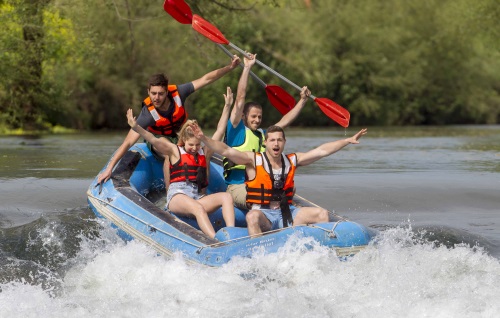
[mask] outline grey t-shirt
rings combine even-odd
[[[155,121],[152,116],[147,107],[142,107],[141,111],[137,119],[137,124],[146,130],[150,126],[155,126]],[[185,83],[177,86],[177,89],[182,102],[183,106],[186,98],[195,91],[192,82],[188,82],[190,83]],[[174,109],[173,107],[169,107],[169,111],[157,111],[161,116],[166,118],[170,117],[170,116]],[[168,97],[170,101],[170,105],[174,104],[172,98],[169,93]]]

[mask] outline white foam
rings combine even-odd
[[[305,317],[500,317],[500,265],[499,260],[488,255],[480,248],[461,245],[449,248],[424,241],[407,226],[383,231],[374,244],[347,261],[340,261],[334,253],[307,238],[293,237],[284,249],[272,255],[257,254],[253,259],[238,258],[220,268],[187,265],[180,255],[171,260],[158,255],[147,246],[139,242],[124,243],[109,232],[103,232],[99,240],[84,240],[81,245],[81,251],[64,277],[60,290],[45,290],[41,285],[33,286],[24,281],[0,284],[0,305],[2,316],[11,317],[237,317],[245,316],[258,317],[282,316]],[[304,247],[311,245],[315,248],[309,251]]]

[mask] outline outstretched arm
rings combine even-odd
[[[114,167],[118,162],[125,154],[131,146],[132,146],[136,143],[140,136],[139,134],[134,131],[135,130],[130,129],[130,130],[123,142],[114,154],[108,164],[106,168],[98,177],[98,183],[106,182],[111,177],[112,171]]]
[[[301,98],[300,99],[294,107],[293,109],[283,116],[279,122],[274,125],[276,125],[282,128],[284,128],[290,125],[297,117],[305,105],[311,93],[307,86],[303,86],[301,91],[300,94]]]
[[[244,67],[238,84],[235,104],[231,113],[230,120],[233,127],[237,127],[242,118],[246,95],[246,91],[248,82],[248,78],[250,73],[251,67],[255,64],[256,60],[256,54],[252,54],[248,53],[244,58]]]
[[[309,151],[305,153],[297,153],[297,161],[299,166],[303,166],[308,165],[320,159],[335,153],[340,150],[346,146],[350,144],[358,144],[360,138],[367,133],[367,129],[365,128],[357,133],[352,137],[323,144],[316,148]]]
[[[253,152],[241,152],[237,150],[230,147],[224,143],[210,138],[206,136],[198,125],[192,124],[190,126],[193,131],[194,135],[209,148],[214,152],[219,154],[228,158],[237,164],[247,165],[253,162]]]
[[[225,100],[225,104],[220,118],[218,123],[217,128],[212,137],[212,139],[221,141],[223,137],[226,129],[229,116],[231,107],[233,102],[233,94],[231,89],[228,85],[227,90],[227,94],[223,94]]]
[[[238,66],[240,62],[240,58],[236,55],[234,55],[230,64],[224,67],[210,72],[206,74],[200,78],[193,81],[192,82],[195,91],[203,87],[212,83],[225,75]]]
[[[132,109],[128,109],[127,114],[127,121],[130,127],[152,145],[157,150],[164,155],[170,155],[177,146],[172,143],[166,138],[156,138],[154,135],[137,124],[136,119],[133,115]]]

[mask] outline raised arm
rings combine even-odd
[[[200,78],[193,81],[192,82],[195,91],[203,87],[212,83],[225,75],[238,66],[240,62],[240,58],[236,55],[234,55],[232,59],[230,64],[224,67],[217,69],[206,74]]]
[[[212,137],[212,139],[221,141],[223,137],[226,130],[228,120],[230,112],[231,107],[233,102],[233,94],[231,89],[228,85],[227,89],[227,93],[223,95],[225,100],[225,104],[220,118],[218,123],[217,128]]]
[[[214,140],[204,135],[203,132],[199,126],[195,124],[190,126],[193,131],[194,135],[210,149],[214,152],[219,154],[228,158],[237,164],[248,165],[253,163],[253,152],[242,152],[230,147],[224,143],[217,140]]]
[[[127,121],[130,127],[137,133],[141,136],[153,146],[154,146],[157,151],[164,155],[170,156],[177,147],[177,146],[172,143],[166,138],[158,138],[154,136],[154,135],[137,124],[136,119],[133,115],[132,109],[128,109],[127,114]]]
[[[350,144],[358,144],[360,138],[367,133],[367,129],[365,128],[357,133],[352,137],[323,144],[318,147],[311,150],[305,153],[297,153],[297,162],[299,166],[303,166],[308,165],[320,159],[333,154],[346,146]]]
[[[246,95],[246,91],[248,82],[248,78],[250,73],[251,67],[255,64],[256,60],[256,54],[252,54],[248,53],[244,58],[244,67],[238,84],[235,104],[231,113],[230,120],[233,127],[237,127],[242,118]]]
[[[290,110],[287,114],[283,116],[279,122],[274,125],[276,125],[282,128],[284,128],[290,125],[297,117],[305,105],[311,93],[307,86],[303,86],[302,89],[300,93],[301,98],[300,99],[297,103],[292,110]]]

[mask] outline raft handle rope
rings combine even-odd
[[[282,231],[290,228],[295,229],[293,228],[306,227],[310,227],[314,228],[327,232],[330,238],[335,238],[337,237],[335,233],[334,232],[335,229],[339,223],[344,222],[344,220],[343,220],[336,221],[331,230],[326,229],[322,227],[317,226],[313,224],[304,224],[293,226],[286,228],[282,228],[274,230],[266,231],[264,235],[265,235]],[[197,253],[201,253],[201,252],[204,248],[211,247],[216,247],[222,245],[239,241],[250,238],[262,237],[265,238],[262,234],[260,235],[255,235],[251,236],[251,235],[240,237],[212,244],[201,247],[197,251]]]
[[[212,244],[200,247],[197,251],[197,253],[201,253],[202,250],[208,247],[216,247],[230,243],[235,243],[235,242],[244,240],[244,239],[261,237],[266,238],[261,234],[259,235],[252,235],[254,236],[249,235],[236,238],[228,240],[222,241]],[[279,229],[267,231],[266,231],[264,235],[270,234],[272,233],[279,232],[285,229],[286,228],[283,228]]]
[[[340,221],[335,222],[329,234],[330,237],[332,238],[336,238],[336,235],[334,231],[336,227],[337,227],[340,222],[344,222],[342,220],[338,220]]]

